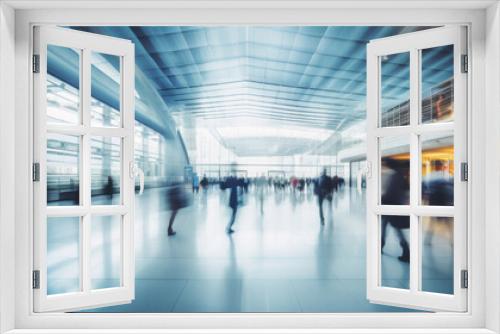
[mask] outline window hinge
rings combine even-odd
[[[468,167],[468,163],[466,162],[462,162],[461,165],[461,181],[468,181],[468,175],[469,174]]]
[[[461,67],[462,73],[468,73],[468,55],[465,54],[461,56]]]
[[[40,56],[36,54],[33,55],[32,63],[33,73],[39,73],[40,71]]]
[[[461,270],[461,288],[463,289],[467,289],[468,287],[468,270]]]
[[[38,163],[33,163],[32,170],[32,179],[35,183],[36,182],[40,181],[40,164]]]
[[[32,277],[32,288],[35,289],[40,289],[40,271],[38,270],[33,270]]]

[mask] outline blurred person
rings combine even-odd
[[[408,167],[405,166],[406,162],[398,162],[397,160],[390,158],[382,158],[382,168],[385,175],[383,190],[384,189],[381,200],[381,204],[386,205],[407,205],[408,203],[409,184],[407,179]],[[385,215],[382,216],[381,247],[382,251],[385,246],[387,225],[389,224],[394,228],[402,248],[402,255],[397,258],[403,262],[409,262],[410,258],[410,252],[409,245],[401,229],[409,229],[410,225],[409,216],[393,216]]]
[[[343,177],[339,177],[338,180],[338,188],[343,188],[345,185],[345,179]]]
[[[331,192],[332,200],[335,199],[335,202],[337,199],[337,195],[339,188],[339,177],[336,175],[334,175],[331,179]],[[331,204],[332,201],[329,203]],[[333,198],[334,196],[335,198]]]
[[[434,104],[434,108],[435,116],[434,114],[436,120],[441,120],[445,115],[446,111],[444,107],[444,105],[445,99],[443,94],[439,94],[438,98],[435,102]]]
[[[327,180],[326,184],[327,190],[327,194],[326,199],[328,200],[330,209],[332,209],[333,196],[335,191],[335,189],[334,178],[333,178],[328,175],[327,176]]]
[[[304,191],[305,185],[305,180],[302,178],[300,178],[298,182],[298,186],[297,189],[302,193]]]
[[[247,192],[248,194],[249,183],[250,185],[250,180],[248,178],[242,177],[244,178],[241,178],[240,182],[242,182],[243,188],[246,194]]]
[[[329,177],[326,173],[326,169],[323,169],[322,173],[318,179],[316,180],[314,190],[315,193],[318,197],[318,202],[320,218],[321,225],[324,225],[324,221],[323,204],[324,199],[327,198],[330,192],[331,186],[331,182]]]
[[[304,195],[305,189],[305,182],[304,178],[300,178],[298,181],[297,189],[298,191],[298,202],[301,203],[303,202],[305,198],[305,193]]]
[[[72,195],[71,196],[72,199],[74,204],[77,205],[79,204],[79,189],[78,185],[73,178],[70,178],[70,190]]]
[[[108,196],[110,200],[112,200],[114,188],[114,183],[113,179],[111,175],[110,174],[107,178],[107,182],[105,185],[104,193]]]
[[[422,193],[423,198],[427,203],[428,205],[437,206],[452,206],[454,198],[453,189],[453,178],[449,174],[445,164],[442,160],[435,160],[433,163],[433,170],[423,178]]]
[[[176,234],[173,228],[174,221],[179,210],[190,205],[192,201],[184,183],[180,182],[176,182],[167,187],[166,193],[168,209],[172,211],[169,221],[167,232],[168,236],[172,236]]]
[[[309,185],[310,185],[312,181],[311,178],[308,177],[308,179],[307,177],[305,181],[307,186],[309,187]]]
[[[208,188],[209,182],[205,174],[204,175],[200,182],[200,185],[205,192]]]
[[[199,191],[199,178],[197,174],[195,173],[194,173],[192,178],[192,182],[193,192],[198,193]]]
[[[423,177],[422,188],[422,197],[425,204],[433,206],[454,206],[454,178],[450,176],[445,162],[441,160],[434,160],[432,166],[432,171]],[[435,217],[429,221],[431,225],[425,238],[425,242],[429,244],[431,243],[434,235],[434,230],[439,223],[447,223],[449,218],[443,217]]]
[[[238,179],[236,176],[236,164],[232,164],[231,169],[231,174],[225,181],[221,183],[221,189],[225,190],[226,189],[230,189],[229,201],[228,205],[232,210],[231,218],[226,228],[226,232],[229,234],[235,233],[232,227],[234,225],[238,207],[242,199],[241,197],[240,190],[244,185],[243,184],[242,179]]]
[[[290,183],[293,191],[294,193],[298,185],[298,179],[294,176],[292,176]]]
[[[261,176],[256,178],[255,183],[255,187],[260,208],[260,211],[261,215],[264,214],[263,206],[264,200],[264,195],[265,189],[267,182],[263,173]]]
[[[339,187],[339,178],[336,174],[332,179],[332,192],[334,193],[338,191]]]

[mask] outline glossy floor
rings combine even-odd
[[[354,189],[346,187],[337,194],[330,205],[328,201],[324,202],[325,226],[320,225],[317,201],[312,192],[296,195],[289,191],[277,192],[270,190],[265,197],[262,214],[255,194],[250,190],[244,205],[239,209],[234,227],[236,233],[229,235],[224,232],[230,213],[227,203],[227,194],[216,188],[195,195],[193,205],[179,211],[174,227],[177,232],[175,236],[167,237],[167,224],[170,214],[165,205],[166,199],[164,189],[149,189],[136,200],[136,299],[130,304],[96,309],[91,312],[396,312],[409,310],[370,303],[366,300],[365,211],[365,197]],[[428,267],[424,272],[426,285],[444,293],[452,283],[450,279],[452,265],[448,256],[443,256],[443,251],[451,248],[445,234],[438,229],[424,255]],[[389,226],[386,245],[382,259],[385,272],[384,284],[405,288],[408,281],[408,264],[397,260],[402,251],[394,229]],[[102,265],[99,285],[109,286],[105,274],[109,272],[109,262]]]

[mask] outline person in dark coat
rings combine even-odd
[[[205,176],[207,175],[204,175],[200,182],[200,185],[204,191],[207,191],[209,183],[208,180],[209,179]]]
[[[169,221],[167,232],[168,236],[172,236],[177,233],[173,230],[173,225],[177,214],[180,209],[188,206],[191,204],[188,192],[187,193],[186,186],[182,183],[175,183],[167,188],[167,199],[168,207],[172,212]]]
[[[331,193],[332,188],[331,185],[332,184],[331,179],[326,173],[326,169],[323,169],[322,173],[319,178],[315,182],[315,186],[314,191],[318,198],[318,202],[320,218],[321,225],[324,225],[324,221],[323,204],[324,199],[328,197]]]
[[[239,196],[241,196],[239,193],[241,188],[244,186],[242,179],[239,179],[235,176],[229,176],[221,185],[221,189],[230,189],[229,202],[229,206],[232,210],[231,218],[226,228],[226,232],[229,234],[234,233],[232,227],[235,221],[236,215],[240,200]]]
[[[332,179],[332,192],[335,193],[338,191],[339,187],[339,182],[340,184],[339,178],[336,174]]]
[[[404,166],[408,162],[399,162],[396,160],[389,158],[384,158],[382,162],[384,168],[390,171],[390,174],[387,178],[387,182],[384,188],[384,193],[382,194],[381,203],[383,205],[409,205],[408,200],[409,184],[407,178],[408,166]],[[410,258],[410,254],[409,245],[401,229],[408,229],[410,226],[409,216],[384,215],[382,216],[381,241],[381,249],[383,249],[386,241],[386,233],[387,225],[390,224],[395,230],[401,246],[402,248],[402,255],[398,257],[399,260],[405,262],[409,262]]]
[[[114,182],[113,179],[111,175],[110,174],[107,178],[107,182],[105,186],[105,193],[109,198],[111,201],[113,197],[114,186]]]

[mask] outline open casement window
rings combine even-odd
[[[134,297],[134,249],[133,245],[134,189],[133,141],[134,135],[134,46],[130,41],[54,27],[36,27],[34,31],[34,54],[33,58],[34,92],[34,269],[33,274],[34,312],[69,311],[130,302]]]
[[[367,118],[368,130],[367,139],[368,175],[367,204],[367,296],[370,302],[433,311],[466,311],[467,299],[467,213],[466,209],[467,181],[466,127],[467,83],[466,27],[442,27],[371,41],[367,47]]]

